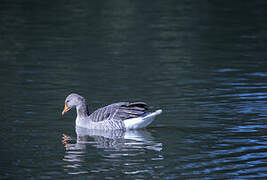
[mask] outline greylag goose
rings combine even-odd
[[[76,121],[76,126],[92,129],[112,130],[117,129],[124,129],[122,130],[144,128],[151,124],[154,119],[156,115],[158,115],[163,111],[160,109],[153,112],[144,112],[149,109],[147,104],[143,102],[132,102],[134,103],[126,102],[122,102],[111,104],[102,108],[98,109],[89,115],[88,106],[87,100],[83,97],[77,94],[73,93],[68,95],[65,101],[65,105],[61,115],[63,115],[71,109],[71,108],[76,107],[77,114]]]

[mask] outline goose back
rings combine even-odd
[[[98,109],[95,111],[90,115],[89,114],[89,119],[94,122],[100,122],[106,120],[119,120],[123,121],[127,119],[132,118],[138,117],[144,114],[147,109],[149,108],[147,104],[143,102],[132,102],[134,103],[126,102],[121,102],[117,103],[111,104],[102,108]]]

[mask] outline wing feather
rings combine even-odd
[[[97,122],[103,121],[106,120],[122,120],[122,121],[130,118],[134,118],[140,116],[145,113],[146,110],[148,110],[148,106],[146,103],[142,102],[135,102],[131,103],[127,102],[122,102],[118,103],[115,103],[104,107],[99,109],[92,113],[89,117],[92,121]]]

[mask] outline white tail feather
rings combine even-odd
[[[124,120],[124,122],[126,129],[135,129],[144,128],[148,126],[148,125],[152,123],[155,117],[156,116],[162,113],[162,110],[160,109],[143,117],[132,118],[130,119]]]

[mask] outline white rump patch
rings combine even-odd
[[[162,110],[160,109],[156,111],[148,114],[148,115],[135,118],[131,118],[123,121],[125,125],[126,129],[138,129],[147,127],[150,123],[151,124],[155,117],[156,116],[162,113]]]

